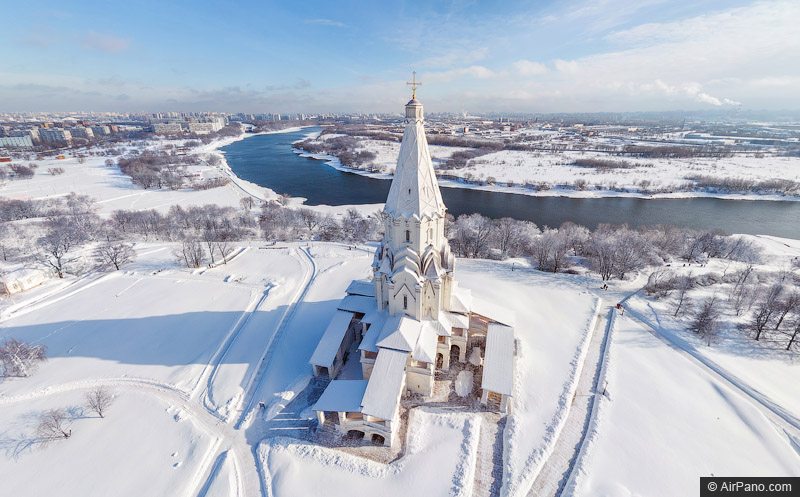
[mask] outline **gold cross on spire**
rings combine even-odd
[[[406,84],[412,87],[412,99],[413,101],[416,97],[416,89],[417,87],[422,85],[422,83],[416,81],[416,71],[412,71],[412,80],[411,82],[407,82]]]

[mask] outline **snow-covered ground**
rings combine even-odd
[[[31,179],[11,181],[0,181],[0,198],[12,199],[37,200],[64,196],[72,192],[89,196],[95,199],[99,214],[105,216],[118,209],[135,210],[155,209],[164,213],[176,204],[185,207],[209,204],[239,208],[241,198],[252,197],[258,200],[276,199],[278,195],[271,190],[239,178],[233,174],[220,148],[236,141],[248,138],[254,134],[243,134],[238,136],[223,138],[195,147],[192,152],[204,157],[212,154],[221,157],[219,168],[204,163],[186,168],[190,173],[209,178],[227,175],[232,181],[224,186],[206,190],[194,190],[186,188],[178,190],[162,189],[144,189],[133,184],[130,177],[122,174],[116,166],[106,166],[104,161],[110,157],[86,155],[82,163],[77,156],[67,155],[65,159],[48,158],[30,161],[38,166],[36,173]],[[354,208],[365,214],[372,214],[381,205],[335,206],[320,205],[308,207],[327,214],[340,215],[349,208]],[[166,144],[181,145],[187,140],[162,140],[149,143],[148,148],[157,148]],[[46,170],[57,167],[64,169],[63,175],[51,175]],[[301,128],[289,128],[284,130],[264,133],[284,133],[297,131]],[[299,206],[304,199],[293,199],[292,205]],[[117,147],[123,150],[138,147],[127,146]]]
[[[460,262],[456,272],[461,285],[472,290],[474,296],[505,306],[515,313],[517,322],[515,332],[519,343],[513,409],[506,426],[504,438],[504,471],[502,495],[524,495],[550,451],[561,427],[574,391],[578,367],[582,361],[597,303],[597,297],[564,278],[555,277],[517,265],[514,272],[510,263],[467,260]]]
[[[170,397],[136,387],[129,388],[124,386],[114,387],[116,398],[105,418],[101,419],[96,414],[80,410],[85,390],[43,393],[24,402],[8,403],[0,396],[0,474],[2,478],[2,494],[10,496],[140,496],[144,493],[151,495],[188,495],[195,490],[195,476],[200,470],[217,440],[191,414],[186,412]],[[35,443],[30,449],[24,450],[15,458],[12,454],[18,443],[33,440],[38,411],[52,408],[73,408],[72,436],[67,440],[57,441],[44,448]]]
[[[426,495],[466,497],[472,495],[476,455],[481,421],[475,414],[430,412],[424,409],[414,409],[411,414],[405,454],[402,458],[387,465],[350,455],[338,450],[300,443],[294,440],[277,438],[264,442],[259,451],[267,469],[266,483],[274,497],[306,495],[323,495],[331,497],[361,495],[404,496],[411,495]]]
[[[13,297],[0,297],[0,341],[10,336],[47,346],[49,358],[31,377],[0,379],[0,472],[12,495],[140,495],[144,488],[158,495],[257,495],[262,484],[275,495],[384,493],[391,494],[472,495],[476,469],[484,458],[476,456],[484,425],[476,415],[415,408],[403,456],[387,466],[349,453],[276,436],[273,420],[302,392],[311,375],[308,359],[350,280],[369,276],[373,248],[327,243],[269,245],[253,240],[226,265],[192,271],[178,266],[171,243],[136,243],[137,261],[117,272],[55,280]],[[682,495],[695,492],[699,474],[798,474],[798,455],[753,400],[627,318],[615,329],[609,365],[609,400],[603,400],[578,481],[579,495]],[[597,281],[583,276],[540,273],[521,261],[458,260],[457,278],[478,297],[514,310],[519,344],[513,407],[502,434],[502,495],[525,495],[554,447],[569,411],[597,312]],[[789,355],[725,335],[710,349],[685,330],[685,322],[668,318],[670,303],[635,297],[630,307],[674,344],[716,364],[793,415],[800,418],[799,363]],[[141,191],[96,157],[82,164],[67,158],[64,176],[47,176],[45,160],[34,179],[0,185],[0,195],[15,198],[42,198],[74,192],[97,197],[104,215],[118,208],[152,208],[209,203],[236,206],[248,191],[235,184],[207,191]],[[33,431],[36,415],[44,409],[81,406],[84,392],[102,384],[118,394],[106,420],[74,415],[71,439],[13,454],[18,442]],[[775,271],[800,254],[799,241],[757,237]],[[301,411],[293,421],[307,425],[314,413]],[[611,283],[624,292],[643,282]],[[719,261],[695,271],[720,271]],[[263,412],[254,410],[258,401],[267,404]],[[218,143],[204,146],[212,154]]]
[[[498,183],[518,185],[544,183],[554,187],[552,194],[560,194],[572,190],[575,196],[615,196],[628,191],[634,193],[661,197],[678,196],[720,196],[724,197],[798,199],[771,195],[735,195],[697,191],[681,191],[686,184],[692,182],[685,178],[692,175],[714,176],[720,178],[740,178],[761,181],[775,179],[800,180],[800,157],[756,157],[752,155],[737,155],[733,157],[715,158],[670,159],[652,158],[645,159],[621,157],[593,152],[538,152],[506,150],[485,155],[472,160],[465,168],[454,170],[441,170],[444,174],[484,181],[491,177]],[[569,164],[578,159],[597,159],[629,162],[638,166],[630,169],[600,169],[577,167]],[[586,191],[576,191],[557,186],[566,184],[571,187],[579,180],[587,182]]]
[[[800,458],[790,439],[744,396],[652,335],[635,321],[627,317],[616,319],[608,368],[608,397],[602,399],[596,428],[583,461],[575,495],[619,497],[635,495],[663,496],[696,495],[700,476],[724,475],[771,476],[795,476],[800,473]]]
[[[523,151],[505,150],[494,152],[471,159],[466,167],[455,169],[444,168],[447,158],[464,147],[429,146],[438,174],[445,176],[439,182],[446,186],[510,192],[539,196],[564,196],[580,198],[615,197],[681,198],[686,197],[717,197],[733,199],[800,200],[800,196],[750,193],[731,193],[693,189],[689,176],[708,176],[723,179],[733,178],[758,181],[781,179],[800,182],[800,158],[778,156],[771,154],[738,154],[731,157],[715,158],[633,158],[589,151]],[[389,177],[393,174],[400,143],[365,138],[359,138],[359,149],[375,153],[375,159],[356,168],[344,168],[336,161],[330,161],[330,165],[368,176]],[[599,169],[573,166],[572,162],[579,159],[598,159],[616,162],[625,161],[636,166],[628,169]],[[582,190],[575,187],[576,181],[586,182]],[[321,135],[327,138],[341,135]]]

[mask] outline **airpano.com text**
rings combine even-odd
[[[800,497],[800,477],[776,477],[772,478],[766,477],[700,477],[700,497]]]

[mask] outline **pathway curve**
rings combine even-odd
[[[208,362],[191,392],[184,391],[172,385],[144,378],[116,378],[83,380],[56,385],[13,396],[0,396],[0,407],[71,391],[87,390],[101,386],[150,394],[182,410],[199,428],[211,438],[212,445],[206,454],[193,481],[189,482],[191,490],[187,495],[202,497],[207,494],[226,462],[230,461],[233,471],[235,497],[253,497],[265,495],[257,449],[259,439],[249,444],[246,429],[253,418],[255,396],[269,367],[275,348],[300,304],[305,298],[317,275],[317,266],[308,248],[296,247],[295,250],[306,268],[304,279],[265,347],[256,369],[245,387],[245,392],[235,413],[224,419],[215,411],[209,395],[216,371],[241,330],[248,325],[250,318],[268,297],[271,286],[266,286],[260,296],[256,294],[240,317],[230,330],[214,355]],[[63,299],[92,286],[108,275],[101,274],[80,279],[66,286],[22,304],[6,317],[42,307]],[[293,424],[302,429],[298,412]]]

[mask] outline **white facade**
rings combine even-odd
[[[10,295],[25,291],[40,285],[49,279],[48,273],[44,270],[32,268],[20,268],[0,276],[0,293],[4,293]]]

